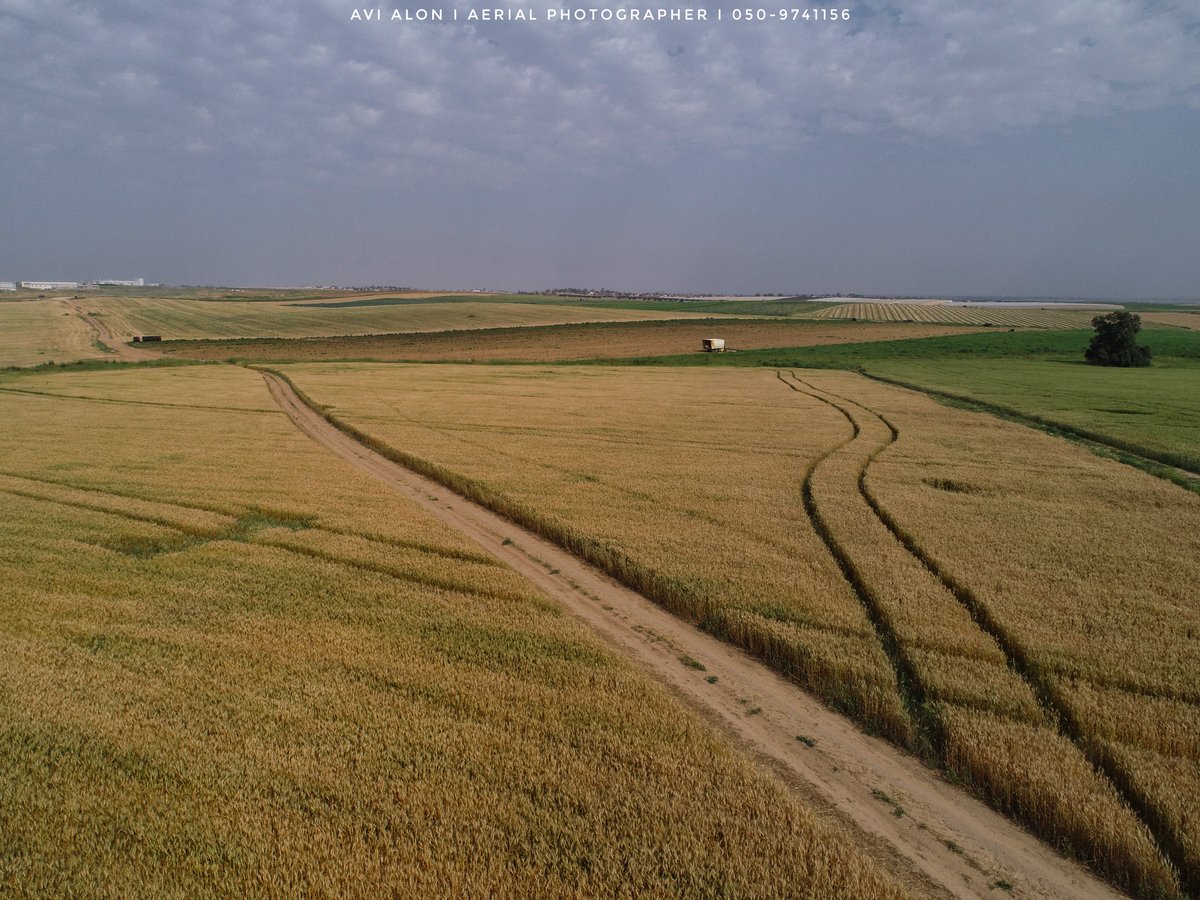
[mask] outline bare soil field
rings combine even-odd
[[[750,761],[668,689],[652,682],[520,575],[437,518],[309,439],[276,407],[260,375],[230,366],[31,375],[29,391],[0,393],[0,489],[5,513],[0,522],[0,894],[33,896],[170,895],[565,895],[916,896],[935,888]]]
[[[923,324],[786,321],[708,321],[695,323],[674,321],[489,329],[485,330],[336,337],[308,340],[169,341],[160,348],[163,353],[192,359],[221,360],[232,358],[249,362],[366,359],[385,361],[564,361],[698,353],[703,337],[722,337],[730,351],[904,339],[976,331],[981,328]]]
[[[984,797],[1141,896],[1174,895],[1196,879],[1197,837],[1186,798],[1196,796],[1200,725],[1198,618],[1190,586],[1200,581],[1200,499],[1167,483],[1011,423],[938,405],[926,397],[842,373],[744,371],[341,365],[284,367],[323,410],[416,466],[595,563],[680,614],[750,650],[870,726],[936,761]]]

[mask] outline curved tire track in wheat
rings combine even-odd
[[[886,615],[850,557],[835,539],[813,496],[813,479],[822,463],[861,439],[862,431],[859,422],[844,409],[794,385],[781,372],[777,372],[778,379],[787,387],[830,405],[845,417],[851,428],[851,436],[817,456],[805,471],[801,485],[801,496],[804,509],[814,529],[833,558],[861,604],[895,672],[905,711],[909,717],[909,723],[898,723],[888,731],[888,736],[906,748],[915,749],[922,739],[912,726],[920,723],[924,702],[914,667],[887,621]]]
[[[1070,707],[1056,692],[1049,678],[1028,656],[1022,647],[1004,628],[993,612],[966,586],[950,575],[884,508],[867,483],[868,470],[875,460],[898,440],[900,431],[885,415],[860,402],[822,389],[802,380],[793,372],[788,372],[790,379],[800,385],[803,392],[832,406],[854,423],[856,435],[862,428],[850,411],[829,397],[858,408],[879,420],[887,429],[889,439],[871,452],[864,462],[857,479],[859,494],[875,516],[902,547],[951,594],[967,612],[976,626],[996,643],[1004,653],[1008,666],[1029,686],[1039,703],[1048,714],[1047,719],[1114,788],[1121,800],[1147,829],[1158,849],[1178,873],[1186,873],[1184,851],[1160,817],[1143,800],[1119,767],[1086,736],[1079,720]],[[925,708],[925,698],[921,696],[919,676],[913,670],[911,683],[915,686],[920,708]],[[869,586],[855,583],[856,592],[870,591]],[[916,718],[917,724],[929,727],[928,719]],[[833,550],[840,562],[844,551]],[[897,659],[905,658],[901,647]],[[1196,885],[1185,884],[1194,893]]]

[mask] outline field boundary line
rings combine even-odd
[[[963,897],[992,897],[998,884],[1008,885],[1020,896],[1098,898],[1119,896],[1110,886],[958,788],[882,737],[870,737],[776,670],[712,633],[707,633],[549,539],[358,440],[276,373],[259,369],[271,393],[303,433],[341,459],[366,472],[456,529],[519,572],[721,729],[754,758],[820,807],[864,831],[867,845],[916,867],[929,880],[924,891]],[[699,669],[684,660],[702,663]]]
[[[1181,878],[1185,892],[1196,893],[1198,885],[1192,883],[1194,878],[1182,863],[1186,856],[1183,848],[1173,837],[1158,814],[1142,800],[1132,783],[1107,754],[1100,751],[1097,742],[1087,736],[1078,718],[1056,690],[1043,668],[1033,661],[1018,641],[1009,634],[989,606],[978,598],[970,588],[948,573],[899,522],[886,511],[865,482],[868,469],[878,456],[898,439],[899,431],[883,414],[855,400],[830,393],[878,418],[891,431],[892,440],[869,458],[859,475],[859,491],[876,516],[898,542],[958,600],[979,628],[1001,648],[1011,669],[1029,685],[1054,728],[1076,746],[1090,765],[1113,785],[1121,799],[1137,816],[1146,827],[1154,842]],[[792,373],[794,379],[816,391],[822,390],[804,382]]]
[[[1036,429],[1057,437],[1065,437],[1095,452],[1089,443],[1119,454],[1114,459],[1191,491],[1200,493],[1200,466],[1184,457],[1167,452],[1161,452],[1110,435],[1071,425],[1051,418],[1024,412],[1009,406],[881,375],[860,367],[848,370],[879,382],[955,403]],[[1154,464],[1177,470],[1184,474],[1174,477],[1158,469]]]

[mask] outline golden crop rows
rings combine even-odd
[[[885,413],[901,437],[870,465],[865,484],[885,515],[963,598],[989,620],[1011,657],[1043,690],[1061,731],[1073,735],[1091,762],[1100,767],[1153,827],[1192,885],[1200,874],[1200,822],[1194,813],[1200,776],[1200,611],[1195,604],[1195,584],[1200,583],[1200,499],[1166,482],[1087,454],[1048,436],[977,414],[947,410],[921,395],[869,384],[854,376],[826,374],[820,383],[853,402]],[[1078,802],[1085,793],[1073,789],[1062,801]]]
[[[800,372],[792,391],[772,372],[748,371],[382,366],[344,364],[285,367],[295,382],[341,421],[438,468],[441,477],[581,552],[668,605],[747,646],[851,710],[836,682],[858,667],[864,721],[904,742],[916,731],[949,768],[993,801],[1145,897],[1178,892],[1173,866],[1191,883],[1196,879],[1200,648],[1200,614],[1190,598],[1200,580],[1200,500],[1174,486],[1019,426],[937,405],[926,398],[844,373]],[[892,704],[875,697],[880,686],[894,693]]]
[[[621,661],[519,577],[405,501],[327,454],[272,408],[259,375],[225,366],[67,374],[17,379],[34,393],[0,393],[0,503],[0,784],[0,893],[23,895],[167,894],[484,895],[663,893],[823,896],[904,896],[904,889],[878,869],[838,827],[816,817],[667,694]]]
[[[680,614],[758,654],[872,728],[906,743],[909,729],[891,669],[864,610],[826,552],[799,502],[799,480],[814,458],[846,437],[844,419],[824,404],[779,388],[772,373],[756,370],[718,372],[606,369],[427,367],[333,364],[284,367],[302,389],[387,445],[440,464],[464,479],[455,485],[570,547]]]
[[[1041,705],[1033,684],[1015,668],[992,629],[1004,627],[965,602],[901,540],[910,533],[921,534],[923,521],[909,516],[912,530],[897,536],[871,507],[875,496],[861,478],[867,473],[875,484],[874,460],[883,459],[893,440],[922,446],[922,462],[927,471],[934,459],[926,428],[909,442],[908,430],[892,424],[894,412],[883,418],[845,395],[862,396],[861,378],[823,373],[818,379],[792,374],[789,382],[841,409],[861,432],[852,450],[828,459],[816,468],[811,485],[817,508],[849,570],[881,620],[886,639],[895,640],[898,667],[907,674],[914,716],[923,717],[935,751],[949,770],[971,784],[1001,808],[1064,845],[1141,896],[1160,896],[1178,891],[1169,863],[1155,846],[1152,835],[1108,778],[1096,771],[1084,753],[1062,731],[1055,708]],[[867,395],[890,410],[905,410],[907,397],[892,401],[867,391]],[[951,480],[946,483],[961,492],[964,484]]]

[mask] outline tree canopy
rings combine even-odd
[[[1087,362],[1094,365],[1125,367],[1149,366],[1151,362],[1151,351],[1149,347],[1136,344],[1136,336],[1141,328],[1140,315],[1121,310],[1092,318],[1092,324],[1096,332],[1085,352]]]

